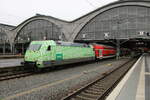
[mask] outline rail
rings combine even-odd
[[[106,98],[107,96],[119,82],[128,71],[133,65],[137,60],[137,58],[133,58],[135,59],[129,60],[129,61],[125,63],[113,70],[104,74],[103,75],[103,76],[97,79],[85,86],[75,91],[67,96],[61,99],[64,100],[102,100]]]

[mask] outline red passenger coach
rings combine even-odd
[[[95,44],[94,43],[93,48],[95,52],[95,56],[97,59],[101,59],[106,58],[115,57],[116,55],[116,51],[114,47],[110,46],[103,45],[99,44]]]

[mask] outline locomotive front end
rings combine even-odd
[[[42,68],[42,60],[40,61],[41,56],[42,54],[41,50],[42,44],[34,42],[32,42],[29,46],[29,47],[26,52],[25,55],[24,61],[24,65],[27,67],[34,67],[41,66]]]
[[[28,66],[33,67],[39,68],[43,68],[52,66],[51,60],[53,60],[56,58],[52,56],[54,53],[54,49],[52,48],[56,45],[55,41],[51,40],[46,40],[44,41],[32,41],[29,46],[29,47],[26,52],[25,55],[24,61],[24,65],[28,67]]]

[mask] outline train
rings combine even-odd
[[[95,58],[97,59],[101,59],[106,58],[115,57],[116,55],[116,51],[114,47],[100,44],[94,44],[92,45],[95,53]]]
[[[29,46],[25,53],[23,65],[26,66],[30,66],[35,67],[39,69],[45,68],[47,67],[51,67],[59,65],[69,64],[74,63],[88,61],[100,59],[106,58],[115,57],[116,53],[116,52],[115,48],[110,46],[98,44],[94,44],[90,45],[83,43],[64,42],[60,41],[48,40],[45,40],[41,41],[32,41]]]

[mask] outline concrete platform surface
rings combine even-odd
[[[0,59],[0,68],[8,67],[13,66],[11,67],[16,66],[20,66],[22,61],[23,61],[23,58],[17,58],[15,59]]]
[[[107,98],[106,100],[150,100],[150,55],[148,54],[143,54],[134,65],[125,76],[121,81],[110,94]]]

